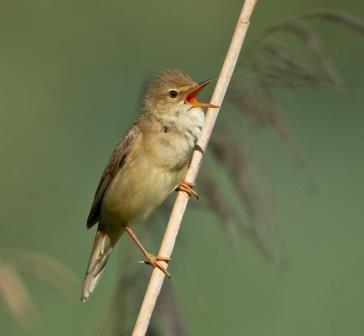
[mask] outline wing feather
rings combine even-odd
[[[135,125],[129,129],[120,140],[113,152],[109,161],[103,172],[98,186],[96,191],[89,215],[87,219],[87,228],[90,228],[99,221],[102,201],[106,191],[109,185],[118,172],[123,166],[128,155],[129,151],[137,136],[140,131],[138,127]]]

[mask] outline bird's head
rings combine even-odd
[[[218,106],[208,103],[200,102],[197,98],[198,93],[208,84],[214,79],[210,79],[200,83],[193,81],[190,76],[179,70],[173,69],[169,69],[162,72],[150,86],[146,94],[144,102],[144,107],[146,112],[155,113],[162,115],[186,113],[193,108],[217,108]]]

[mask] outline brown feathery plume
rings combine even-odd
[[[255,208],[254,194],[250,189],[248,185],[247,166],[247,162],[246,153],[242,144],[236,141],[236,139],[232,137],[232,133],[221,123],[210,143],[211,149],[211,153],[216,157],[217,161],[224,165],[228,170],[234,185],[239,193],[243,201],[243,205],[247,210],[250,217],[255,217],[257,211]]]
[[[0,301],[2,301],[19,324],[24,327],[28,327],[38,320],[39,315],[32,298],[21,275],[24,272],[28,273],[41,279],[42,281],[51,285],[64,293],[68,293],[72,287],[76,285],[76,276],[65,266],[50,256],[28,250],[11,248],[13,249],[0,249]]]
[[[226,231],[230,228],[234,221],[234,212],[228,201],[222,195],[222,193],[218,185],[215,180],[211,170],[207,169],[204,169],[204,173],[201,174],[201,178],[199,182],[199,192],[201,200],[206,206],[207,210],[215,214],[221,224],[222,228]]]
[[[34,305],[30,295],[23,281],[20,276],[12,266],[4,262],[0,261],[0,299],[11,314],[21,326],[26,327],[30,325],[36,318],[37,320],[39,314]]]
[[[222,192],[212,174],[212,169],[207,172],[205,168],[199,185],[202,190],[202,196],[207,203],[211,210],[217,217],[221,219],[221,223],[225,228],[229,224],[233,224],[237,226],[240,232],[250,240],[260,255],[267,261],[271,262],[275,259],[271,246],[274,241],[266,241],[262,234],[267,223],[271,224],[268,231],[272,232],[276,231],[273,218],[273,212],[271,208],[266,208],[269,201],[270,195],[267,195],[266,186],[258,188],[256,185],[252,188],[249,176],[248,163],[250,159],[247,155],[243,145],[232,136],[233,132],[229,131],[221,122],[220,126],[216,129],[215,136],[210,142],[211,148],[211,153],[216,159],[215,164],[222,167],[230,178],[234,190],[240,199],[240,203],[245,210],[246,218],[242,218],[242,215],[231,206],[231,201],[224,197]],[[260,183],[261,185],[266,183],[265,179],[261,179]],[[267,217],[263,216],[263,212],[267,214]]]
[[[320,10],[314,12],[295,17],[279,24],[271,26],[266,30],[273,30],[277,27],[294,22],[301,20],[314,19],[319,19],[327,21],[332,21],[333,23],[340,24],[344,27],[352,30],[355,32],[362,34],[364,33],[364,21],[361,20],[353,16],[341,11],[324,10]]]

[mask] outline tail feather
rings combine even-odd
[[[81,294],[81,299],[84,303],[94,290],[103,272],[105,266],[112,251],[114,244],[110,236],[99,227],[95,238],[88,266],[82,287]]]

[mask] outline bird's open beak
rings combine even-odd
[[[198,101],[197,96],[200,91],[211,82],[215,79],[213,78],[210,79],[200,83],[196,86],[191,89],[186,95],[184,102],[187,104],[194,106],[192,107],[212,108],[218,108],[219,106],[208,103],[205,103]]]

